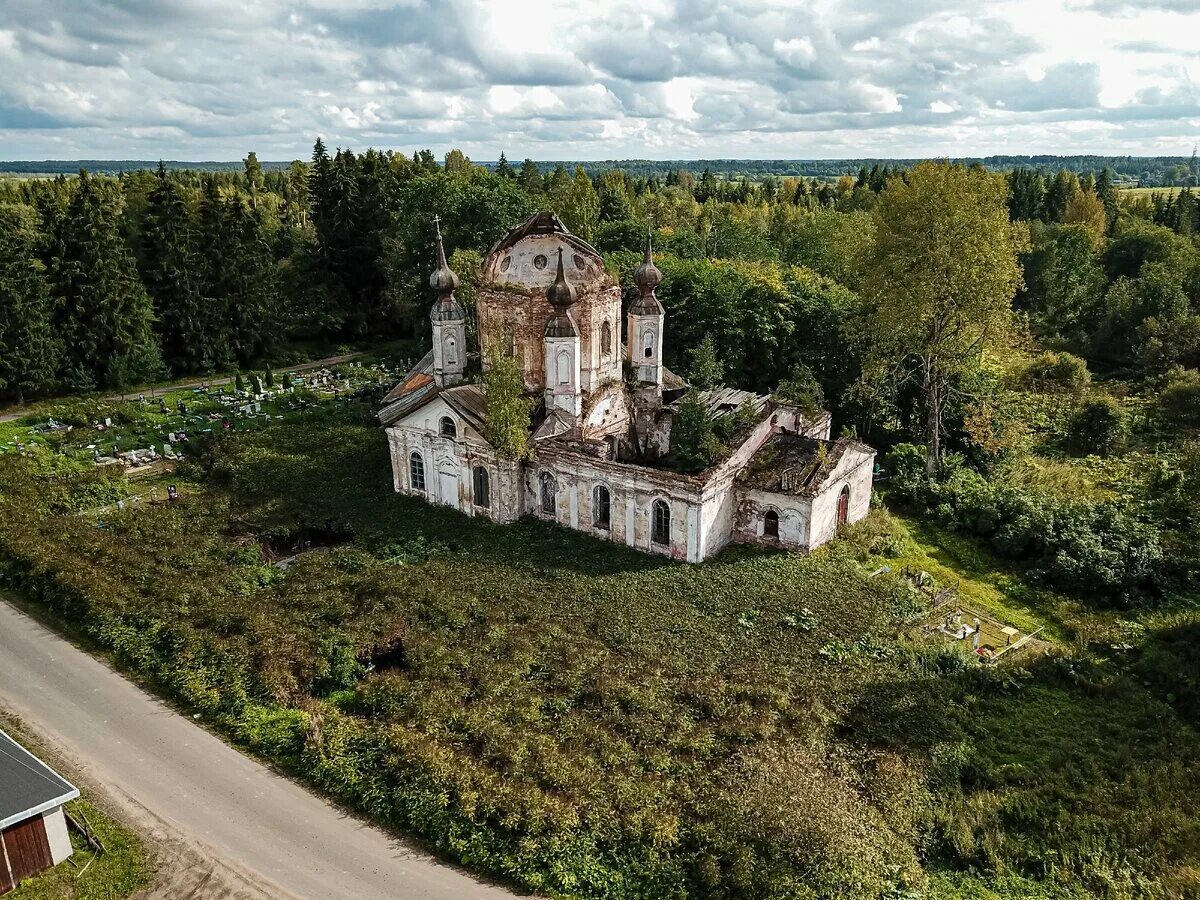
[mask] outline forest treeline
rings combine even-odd
[[[802,177],[832,180],[865,167],[888,166],[904,169],[916,165],[921,159],[863,158],[841,159],[773,159],[650,160],[640,159],[573,161],[544,161],[540,165],[549,172],[560,165],[570,172],[581,166],[592,177],[617,168],[635,177],[654,177],[662,181],[671,173],[687,170],[698,173],[708,170],[723,179],[734,180],[745,178],[757,180],[767,177]],[[1138,156],[1059,155],[999,155],[957,158],[951,161],[968,166],[979,164],[993,171],[1007,172],[1017,168],[1030,168],[1044,175],[1051,175],[1063,169],[1082,175],[1109,169],[1125,183],[1136,183],[1142,186],[1200,186],[1200,169],[1194,152],[1191,157],[1177,156],[1142,157]],[[0,170],[20,174],[74,174],[81,169],[99,173],[116,174],[154,167],[150,162],[134,160],[31,160],[0,162]],[[218,172],[239,169],[239,163],[215,161],[168,161],[168,167],[181,170]],[[291,163],[263,161],[266,170],[285,170]],[[490,171],[498,167],[498,161],[480,161]]]
[[[455,150],[438,162],[432,153],[330,152],[318,140],[311,161],[268,172],[250,153],[240,172],[155,171],[8,182],[0,189],[0,293],[0,397],[10,401],[59,392],[75,392],[254,364],[294,340],[334,343],[365,338],[424,335],[424,274],[432,264],[432,218],[437,213],[468,280],[480,254],[511,225],[539,208],[558,212],[570,228],[609,254],[639,249],[650,226],[670,275],[664,289],[681,310],[679,339],[668,350],[679,369],[705,332],[717,336],[724,375],[748,387],[771,390],[800,363],[816,371],[835,398],[855,379],[853,348],[842,346],[861,260],[872,239],[871,209],[888,181],[908,170],[875,165],[833,182],[804,178],[729,179],[673,168],[662,177],[541,167],[532,160],[487,171]],[[1081,177],[1065,169],[1049,177],[1029,167],[1007,174],[1011,217],[1036,225],[1020,307],[1075,348],[1116,366],[1195,364],[1194,235],[1200,226],[1200,199],[1188,189],[1121,206],[1111,168]]]

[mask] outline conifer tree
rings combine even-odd
[[[543,186],[541,174],[537,165],[532,159],[526,158],[522,164],[519,175],[519,182],[523,191],[529,196],[536,196],[542,193]]]
[[[164,165],[160,160],[154,187],[150,194],[142,241],[143,279],[154,303],[164,359],[172,369],[182,372],[196,372],[212,366],[209,336],[206,332],[198,281],[198,263],[194,251],[195,238],[189,212],[179,187],[168,175]]]
[[[152,303],[139,278],[134,259],[121,237],[122,198],[117,185],[94,179],[84,170],[75,184],[61,232],[61,264],[51,277],[51,286],[57,302],[57,328],[65,346],[64,362],[77,385],[83,386],[112,372],[122,372],[137,380],[141,373],[124,365],[124,360],[140,359],[152,341],[150,330]]]
[[[35,213],[27,206],[0,204],[0,396],[8,396],[23,404],[27,394],[41,390],[49,384],[55,373],[61,348],[54,339],[51,324],[51,296],[43,265],[37,257],[38,233]]]
[[[258,197],[263,188],[264,179],[263,170],[254,151],[249,151],[247,157],[243,160],[248,191],[250,198],[251,209],[257,211],[258,205]]]
[[[495,174],[500,177],[508,179],[515,178],[515,174],[506,157],[502,150],[496,169]]]

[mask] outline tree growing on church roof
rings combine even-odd
[[[500,351],[501,340],[494,340],[487,370],[483,380],[487,411],[483,434],[500,455],[513,459],[528,459],[532,457],[532,447],[530,443],[530,415],[533,401],[524,392],[521,371],[514,357]]]

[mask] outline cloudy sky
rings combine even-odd
[[[1200,0],[514,0],[37,0],[0,0],[0,158],[236,159],[252,148],[264,159],[306,157],[318,133],[330,146],[462,149],[474,158],[552,159],[984,155],[991,153],[1073,153],[1188,154],[1200,136]]]

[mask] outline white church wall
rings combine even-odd
[[[529,466],[526,481],[526,504],[539,516],[590,533],[599,538],[621,543],[645,551],[681,559],[698,558],[700,534],[700,486],[673,474],[601,460],[591,460],[579,454],[542,452],[536,463]],[[670,512],[670,540],[663,545],[653,540],[653,509],[656,501],[666,502]],[[594,491],[598,484],[609,489],[610,511],[608,528],[598,528],[595,524]],[[554,516],[542,511],[540,496],[542,473],[552,474],[557,490]]]
[[[809,547],[814,549],[834,538],[838,528],[837,516],[839,499],[843,488],[849,485],[850,493],[847,522],[851,523],[859,521],[869,513],[873,478],[874,453],[849,449],[819,494],[812,499],[812,505]]]
[[[737,541],[748,542],[799,550],[808,550],[809,544],[812,502],[807,498],[752,489],[739,489],[736,535]],[[766,519],[768,511],[773,511],[778,517],[778,537],[765,534]]]

